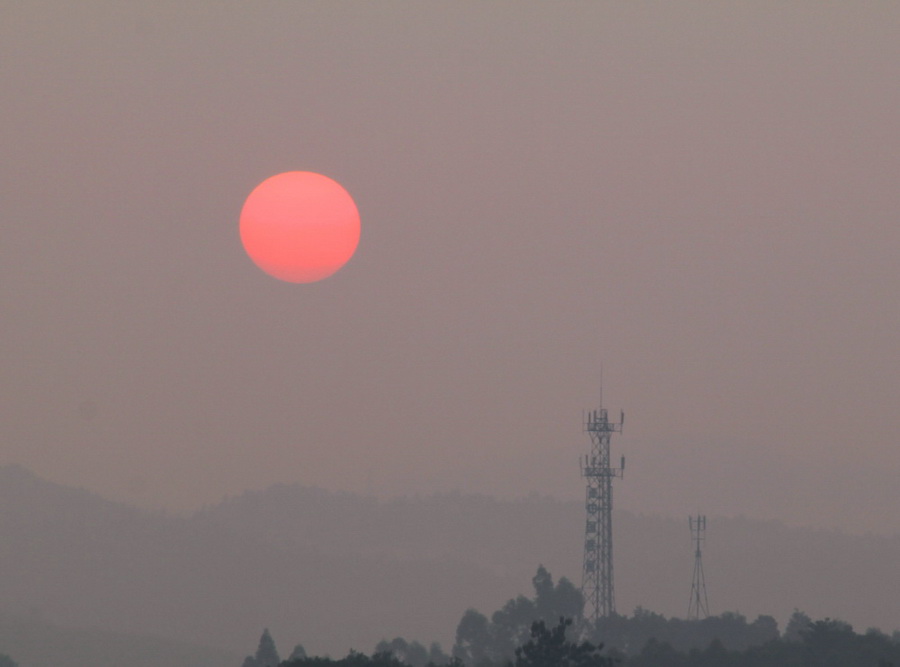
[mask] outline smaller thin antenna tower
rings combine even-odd
[[[689,524],[691,532],[692,542],[695,547],[695,556],[690,601],[687,616],[687,620],[698,620],[709,616],[708,600],[702,563],[701,545],[705,540],[706,518],[704,514],[696,517],[689,517]]]

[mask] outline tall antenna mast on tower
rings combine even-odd
[[[612,525],[611,517],[612,505],[612,478],[623,477],[625,459],[623,455],[619,468],[612,467],[610,460],[610,441],[612,433],[622,431],[624,411],[618,423],[610,422],[605,408],[601,407],[588,413],[585,428],[591,439],[591,452],[580,459],[581,472],[586,481],[586,515],[582,587],[582,592],[585,602],[585,616],[594,626],[601,617],[612,616],[615,612],[613,576]],[[602,378],[601,374],[601,396],[602,392]]]
[[[600,368],[600,383],[599,400],[599,404],[602,409],[603,403],[603,365],[601,361]]]
[[[707,594],[702,564],[701,544],[705,541],[706,515],[699,515],[695,518],[689,516],[689,524],[691,532],[692,542],[695,547],[695,557],[690,601],[687,616],[688,620],[698,620],[709,616]]]

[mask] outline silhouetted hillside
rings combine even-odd
[[[239,533],[249,540],[297,545],[311,540],[323,551],[405,559],[452,560],[488,569],[519,584],[510,595],[527,589],[536,564],[542,563],[555,573],[580,583],[584,510],[581,503],[533,496],[512,502],[482,496],[451,494],[383,500],[294,485],[277,485],[263,491],[247,492],[196,514],[196,518]],[[900,622],[900,598],[884,583],[896,580],[896,563],[900,562],[900,536],[852,536],[833,531],[788,527],[777,522],[710,516],[704,561],[712,613],[735,611],[751,616],[773,614],[783,625],[794,608],[804,609],[814,617],[840,617],[860,627],[873,626],[892,631]],[[694,555],[686,520],[638,515],[619,510],[614,512],[616,594],[619,612],[629,613],[639,606],[673,616],[683,616],[687,609]]]
[[[43,481],[19,467],[0,468],[0,583],[2,611],[19,615],[38,614],[55,623],[163,636],[241,651],[267,625],[285,642],[302,642],[316,652],[343,651],[352,646],[370,647],[387,634],[452,637],[454,626],[466,606],[494,604],[493,591],[515,588],[487,571],[450,562],[400,561],[360,557],[356,552],[320,554],[314,539],[294,541],[289,545],[247,538],[210,522],[149,513],[109,502],[83,491],[69,489]]]
[[[503,502],[487,496],[453,494],[407,497],[378,501],[369,497],[297,485],[279,484],[262,491],[250,491],[197,513],[195,519],[237,532],[249,539],[295,546],[311,542],[330,552],[403,559],[453,560],[485,566],[502,575],[520,577],[526,588],[539,559],[571,558],[572,551],[577,551],[577,572],[570,573],[580,575],[580,537],[578,530],[584,518],[576,504],[559,502],[549,498],[533,496],[516,502]]]
[[[160,636],[245,652],[266,626],[281,645],[303,643],[310,652],[342,654],[352,647],[367,651],[381,639],[399,636],[451,646],[458,621],[468,607],[490,611],[529,588],[537,564],[542,563],[557,576],[580,582],[583,509],[579,503],[532,497],[514,502],[455,494],[385,500],[287,485],[238,496],[187,518],[148,513],[44,481],[19,467],[0,468],[0,610],[25,617],[35,612],[54,623]],[[900,617],[900,601],[893,590],[900,550],[900,538],[854,537],[832,532],[794,529],[775,523],[710,516],[704,555],[711,612],[736,611],[751,617],[770,613],[783,624],[795,607],[815,617],[840,617],[860,628],[874,626],[893,631]],[[686,520],[643,516],[617,511],[614,518],[617,604],[625,614],[639,606],[675,617],[685,614],[694,559]]]

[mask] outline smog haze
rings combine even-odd
[[[187,512],[282,481],[388,497],[461,491],[512,499],[538,494],[573,502],[584,494],[577,461],[588,447],[581,411],[598,407],[602,364],[604,406],[627,417],[612,454],[627,457],[627,475],[615,488],[618,509],[681,519],[694,512],[889,535],[899,532],[898,288],[900,135],[900,7],[893,2],[575,3],[79,3],[5,2],[0,9],[2,263],[0,297],[3,308],[0,463],[21,465],[46,479],[140,506]],[[355,256],[336,276],[312,285],[285,285],[261,273],[243,253],[236,227],[243,199],[261,180],[288,169],[317,171],[343,183],[359,206],[363,233]]]

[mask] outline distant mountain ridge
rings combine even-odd
[[[268,626],[282,643],[302,643],[312,651],[342,653],[351,647],[368,650],[389,633],[451,638],[456,622],[467,606],[492,604],[499,590],[515,591],[515,585],[486,570],[447,562],[401,561],[322,551],[310,540],[284,541],[248,538],[242,533],[197,516],[189,519],[144,511],[108,501],[90,493],[47,482],[18,467],[0,468],[0,612],[18,616],[36,613],[54,623],[76,627],[97,627],[125,633],[150,634],[245,652],[256,643],[261,628]]]
[[[261,491],[250,491],[197,513],[194,517],[258,540],[290,543],[298,536],[314,540],[323,551],[349,551],[386,558],[415,559],[448,559],[471,564],[520,582],[519,592],[525,591],[538,562],[554,573],[580,583],[584,510],[580,502],[565,502],[535,495],[516,501],[501,501],[491,497],[456,493],[382,500],[283,483]],[[751,616],[770,613],[784,623],[795,607],[805,610],[814,617],[840,617],[863,628],[875,626],[890,631],[900,627],[900,596],[895,596],[889,583],[897,581],[900,552],[900,536],[854,536],[831,530],[789,527],[774,521],[710,516],[703,557],[712,612],[735,611]],[[686,520],[614,511],[614,554],[618,611],[627,614],[639,606],[673,616],[683,616],[687,609],[694,555]]]
[[[300,642],[312,653],[344,654],[350,647],[370,652],[379,639],[398,636],[450,646],[458,619],[469,606],[489,614],[513,596],[530,591],[530,579],[539,563],[579,585],[584,514],[581,504],[534,496],[517,501],[457,494],[379,500],[296,485],[280,485],[236,496],[185,518],[143,511],[42,480],[20,467],[0,467],[0,611],[21,616],[36,612],[54,623],[160,636],[248,653],[265,626],[284,650]],[[711,612],[736,611],[746,615],[771,614],[783,622],[796,606],[814,617],[840,617],[862,629],[874,625],[890,632],[900,623],[900,600],[893,591],[900,555],[900,538],[848,536],[840,533],[790,528],[777,523],[710,516],[704,556]],[[683,616],[687,606],[693,557],[686,521],[616,512],[614,516],[616,591],[619,612],[630,613],[637,605],[669,615]]]
[[[196,513],[194,520],[219,526],[251,539],[296,546],[312,539],[320,549],[333,553],[351,551],[362,555],[396,559],[454,560],[486,567],[500,575],[522,577],[527,584],[539,563],[533,559],[539,554],[560,562],[578,548],[579,536],[571,527],[582,522],[578,504],[564,503],[545,497],[533,496],[514,503],[500,501],[488,496],[455,493],[376,500],[369,497],[292,484],[278,484],[261,491],[249,491]],[[576,569],[565,573],[570,577],[580,573],[580,559]]]

